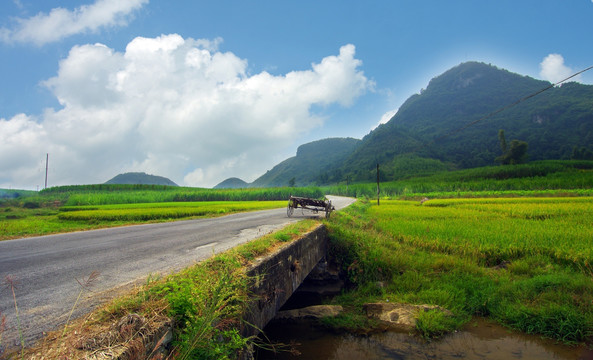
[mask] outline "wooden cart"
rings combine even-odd
[[[300,208],[304,210],[309,210],[317,213],[321,211],[325,211],[325,217],[329,219],[331,212],[336,209],[332,204],[330,200],[321,200],[309,198],[290,196],[287,208],[287,216],[290,217],[292,216],[295,209]]]

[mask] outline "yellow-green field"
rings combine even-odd
[[[286,201],[217,201],[215,202],[184,202],[133,204],[104,205],[90,206],[66,206],[59,209],[53,209],[43,208],[39,209],[5,208],[0,215],[0,240],[57,233],[63,232],[92,229],[150,222],[158,222],[219,216],[240,212],[279,208],[286,206]]]
[[[452,316],[435,313],[422,314],[417,324],[417,330],[428,338],[459,328],[474,316],[488,317],[504,325],[530,333],[535,333],[564,342],[591,343],[593,337],[593,197],[575,198],[507,198],[430,200],[425,202],[392,200],[382,201],[380,206],[369,203],[355,205],[333,217],[329,223],[332,254],[343,266],[356,290],[333,300],[352,309],[360,309],[362,302],[383,301],[439,305],[451,311]]]
[[[402,240],[419,248],[480,258],[488,265],[496,265],[503,261],[525,256],[543,255],[560,262],[591,269],[593,261],[593,198],[507,198],[430,200],[421,205],[417,202],[401,201],[383,201],[380,207],[372,207],[368,212],[377,218],[378,228],[391,234],[405,235]]]

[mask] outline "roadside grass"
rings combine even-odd
[[[66,206],[59,208],[38,208],[34,209],[14,208],[0,208],[0,240],[67,232],[154,222],[161,222],[185,219],[192,219],[227,215],[233,213],[286,207],[286,201],[230,202],[216,201],[218,202],[187,202],[136,204],[103,205],[87,206]]]
[[[355,313],[362,313],[362,303],[380,301],[438,305],[451,311],[452,315],[433,312],[422,313],[415,328],[423,337],[432,338],[460,328],[474,316],[488,317],[508,327],[532,334],[538,334],[566,343],[590,343],[593,339],[593,235],[590,224],[593,217],[593,198],[511,198],[507,199],[465,199],[431,200],[421,205],[416,201],[382,201],[380,206],[360,202],[339,213],[328,222],[331,254],[342,266],[354,291],[335,298],[333,302],[343,305]]]
[[[136,287],[126,295],[113,300],[88,316],[74,322],[65,330],[54,332],[36,346],[25,350],[25,357],[44,359],[71,358],[82,358],[92,353],[115,354],[121,344],[113,342],[106,343],[102,340],[122,317],[138,315],[146,319],[146,327],[161,325],[168,319],[173,319],[174,335],[172,359],[232,359],[248,345],[254,345],[255,338],[243,338],[240,334],[241,326],[252,326],[243,322],[242,318],[248,302],[253,299],[248,288],[253,280],[245,276],[245,268],[257,257],[262,256],[314,229],[321,222],[314,220],[303,220],[212,257],[205,261],[166,277],[150,276],[143,286]],[[145,335],[146,330],[136,332],[136,337]],[[133,340],[127,339],[128,344],[133,344]]]

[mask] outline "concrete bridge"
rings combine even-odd
[[[321,260],[325,258],[328,241],[327,228],[320,224],[317,228],[298,239],[287,244],[268,256],[260,258],[248,269],[247,274],[256,280],[251,290],[254,294],[254,299],[250,304],[245,320],[247,324],[252,324],[256,327],[245,325],[242,329],[242,335],[246,336],[257,335],[259,329],[263,329],[269,321],[273,319],[281,308],[292,295]]]
[[[251,289],[254,294],[253,299],[244,317],[241,332],[242,336],[249,336],[258,335],[259,329],[263,329],[269,321],[273,319],[282,307],[312,271],[326,255],[328,236],[326,227],[320,224],[312,231],[278,249],[271,254],[257,259],[253,265],[247,270],[247,274],[256,280]],[[171,323],[166,323],[153,334],[145,338],[143,348],[153,353],[168,354],[167,349],[172,337]],[[240,355],[240,359],[254,359],[248,348]],[[136,359],[128,356],[129,352],[124,350],[118,359]]]

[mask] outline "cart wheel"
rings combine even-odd
[[[290,217],[293,215],[294,209],[292,202],[293,201],[289,201],[287,208],[287,216]]]

